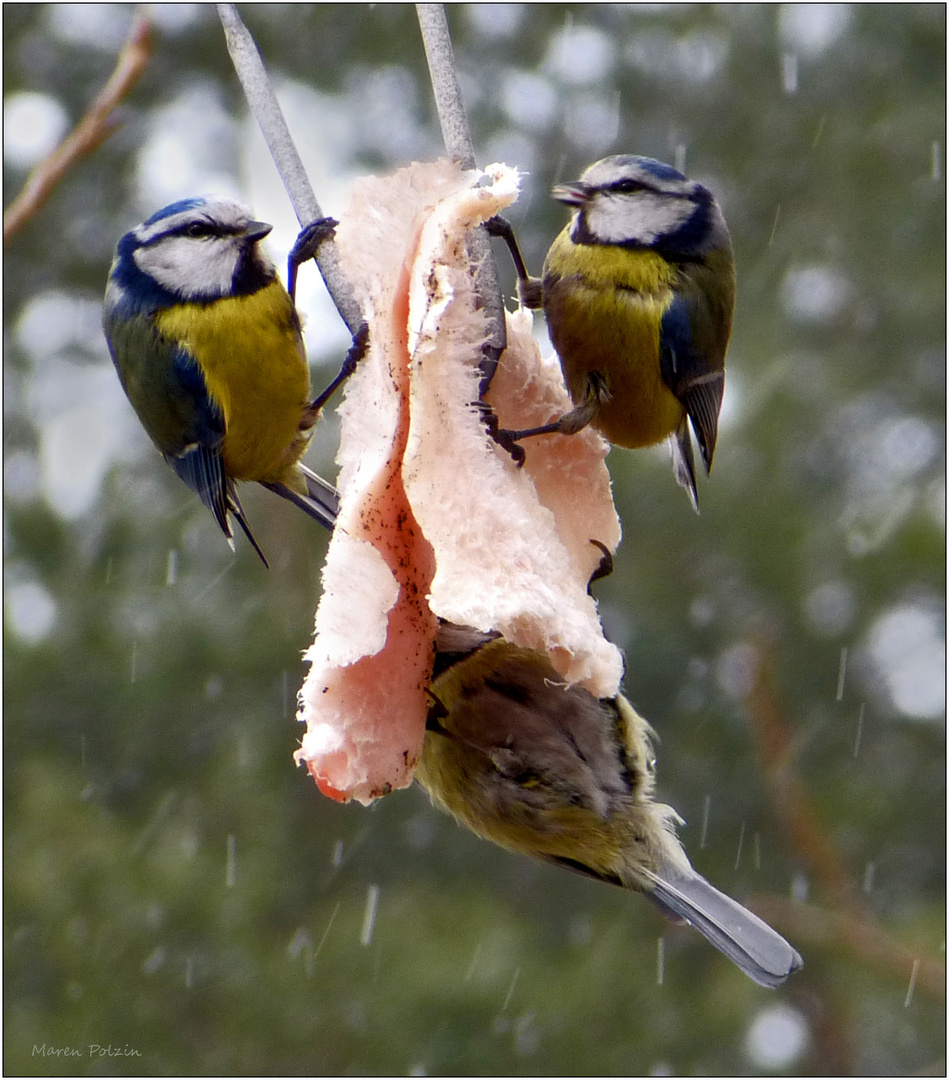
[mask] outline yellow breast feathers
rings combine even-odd
[[[285,482],[308,442],[300,437],[299,425],[310,394],[309,371],[299,326],[290,298],[280,281],[276,280],[252,295],[223,298],[209,304],[184,304],[159,312],[156,321],[159,332],[190,350],[202,371],[209,394],[222,411],[226,430],[223,451],[225,469],[237,480]]]

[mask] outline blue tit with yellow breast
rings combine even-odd
[[[234,482],[255,481],[288,499],[331,529],[339,505],[335,489],[300,462],[327,394],[311,402],[309,373],[300,322],[294,303],[260,244],[273,227],[255,220],[245,207],[228,198],[192,198],[168,205],[120,239],[108,279],[103,316],[104,333],[123,388],[146,431],[173,469],[208,507],[233,548],[232,514],[266,566],[267,562],[248,525]],[[312,256],[314,239],[331,235],[335,222],[324,218],[304,231],[310,242],[303,259]],[[290,280],[292,289],[297,265],[291,256]]]
[[[536,279],[527,279],[521,262],[522,295],[529,306],[543,306],[551,340],[558,354],[575,408],[557,421],[531,431],[507,433],[511,439],[555,431],[571,434],[590,423],[614,444],[632,448],[650,446],[670,437],[675,475],[698,509],[690,423],[698,440],[707,473],[712,465],[724,387],[725,357],[731,331],[736,291],[736,278],[730,237],[722,212],[709,190],[666,164],[641,156],[619,155],[605,158],[586,168],[579,181],[554,188],[553,197],[573,209],[572,218],[553,243],[545,260],[540,298]]]
[[[673,830],[679,818],[673,809],[654,801],[654,764],[651,729],[623,695],[600,700],[581,687],[566,685],[544,653],[516,646],[495,634],[444,622],[439,624],[426,735],[416,777],[436,804],[479,835],[506,848],[574,870],[595,879],[645,894],[668,916],[688,922],[752,979],[765,987],[778,987],[803,964],[800,955],[783,937],[747,909],[714,887],[692,867]]]

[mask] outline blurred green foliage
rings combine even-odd
[[[44,1075],[621,1074],[906,1073],[943,1069],[945,1010],[933,991],[845,944],[795,939],[807,966],[778,993],[759,990],[687,928],[669,927],[641,900],[490,847],[436,814],[417,790],[392,794],[370,809],[327,802],[290,760],[300,734],[293,716],[326,541],[312,521],[257,488],[241,498],[274,570],[267,574],[241,537],[234,558],[207,513],[162,463],[130,416],[94,320],[116,238],[157,207],[142,168],[208,153],[237,186],[248,126],[235,125],[244,108],[212,6],[155,7],[155,52],[114,136],[75,169],[5,252],[5,1073]],[[944,606],[945,6],[911,5],[456,5],[448,13],[480,163],[503,158],[529,172],[511,216],[533,269],[565,217],[546,191],[607,152],[637,152],[682,164],[719,194],[734,237],[740,289],[722,434],[698,519],[671,479],[664,449],[609,458],[625,534],[613,576],[597,586],[608,631],[627,650],[627,693],[659,731],[659,793],[689,821],[681,836],[699,870],[738,899],[771,893],[829,906],[804,851],[783,830],[754,750],[748,694],[757,658],[769,649],[797,776],[882,934],[928,964],[943,959],[945,931]],[[342,126],[346,155],[326,162],[347,177],[437,155],[440,145],[413,8],[401,5],[264,5],[242,11],[279,85],[317,89],[323,109],[297,137],[319,149],[325,123]],[[4,105],[40,94],[74,124],[110,73],[133,11],[129,6],[4,5]],[[334,423],[316,440],[310,463],[332,475]],[[63,477],[62,432],[72,433],[76,490]],[[27,174],[5,157],[6,202]],[[158,123],[177,103],[180,132]],[[664,980],[657,985],[657,938],[663,936]]]

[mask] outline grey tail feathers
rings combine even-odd
[[[789,975],[803,966],[803,959],[788,942],[754,914],[718,890],[690,867],[672,866],[667,862],[654,877],[654,889],[647,894],[665,913],[685,920],[753,980],[764,987],[773,988],[781,986]]]
[[[669,442],[673,469],[677,483],[686,490],[695,511],[699,512],[693,449],[688,418],[684,417],[678,428],[669,438]]]
[[[263,486],[290,501],[332,531],[339,511],[339,495],[335,488],[301,463],[299,466],[305,478],[308,490],[307,495],[302,495],[279,483],[262,482]]]

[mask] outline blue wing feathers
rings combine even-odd
[[[685,407],[699,443],[706,471],[710,471],[717,435],[718,419],[724,388],[724,370],[715,368],[706,350],[712,344],[696,341],[693,331],[695,323],[702,325],[700,302],[678,293],[663,316],[660,328],[660,369],[663,380]]]
[[[263,560],[263,555],[249,530],[231,478],[226,475],[222,455],[225,426],[223,414],[208,392],[204,377],[196,360],[185,348],[170,341],[159,333],[151,316],[139,314],[129,317],[119,309],[106,321],[106,330],[112,356],[124,388],[147,433],[176,473],[199,496],[229,540],[232,535],[228,514],[233,514]]]
[[[165,455],[166,459],[179,477],[192,489],[211,512],[226,535],[231,537],[231,531],[227,518],[229,506],[229,487],[233,487],[226,474],[220,452],[207,447],[199,446],[180,456]]]
[[[129,303],[127,291],[119,288],[104,312],[104,325],[110,353],[125,391],[146,432],[182,481],[199,496],[229,540],[233,537],[230,519],[232,514],[266,566],[267,562],[249,527],[232,478],[227,475],[222,455],[225,432],[224,415],[208,391],[202,371],[194,356],[184,347],[161,334],[155,323],[155,309]],[[338,495],[333,487],[301,465],[308,491],[306,495],[296,493],[282,484],[263,484],[299,507],[332,530],[338,510]]]
[[[691,320],[688,302],[680,295],[675,295],[672,302],[663,315],[660,327],[660,367],[663,380],[677,397],[680,384],[694,365],[692,358],[692,343]]]

